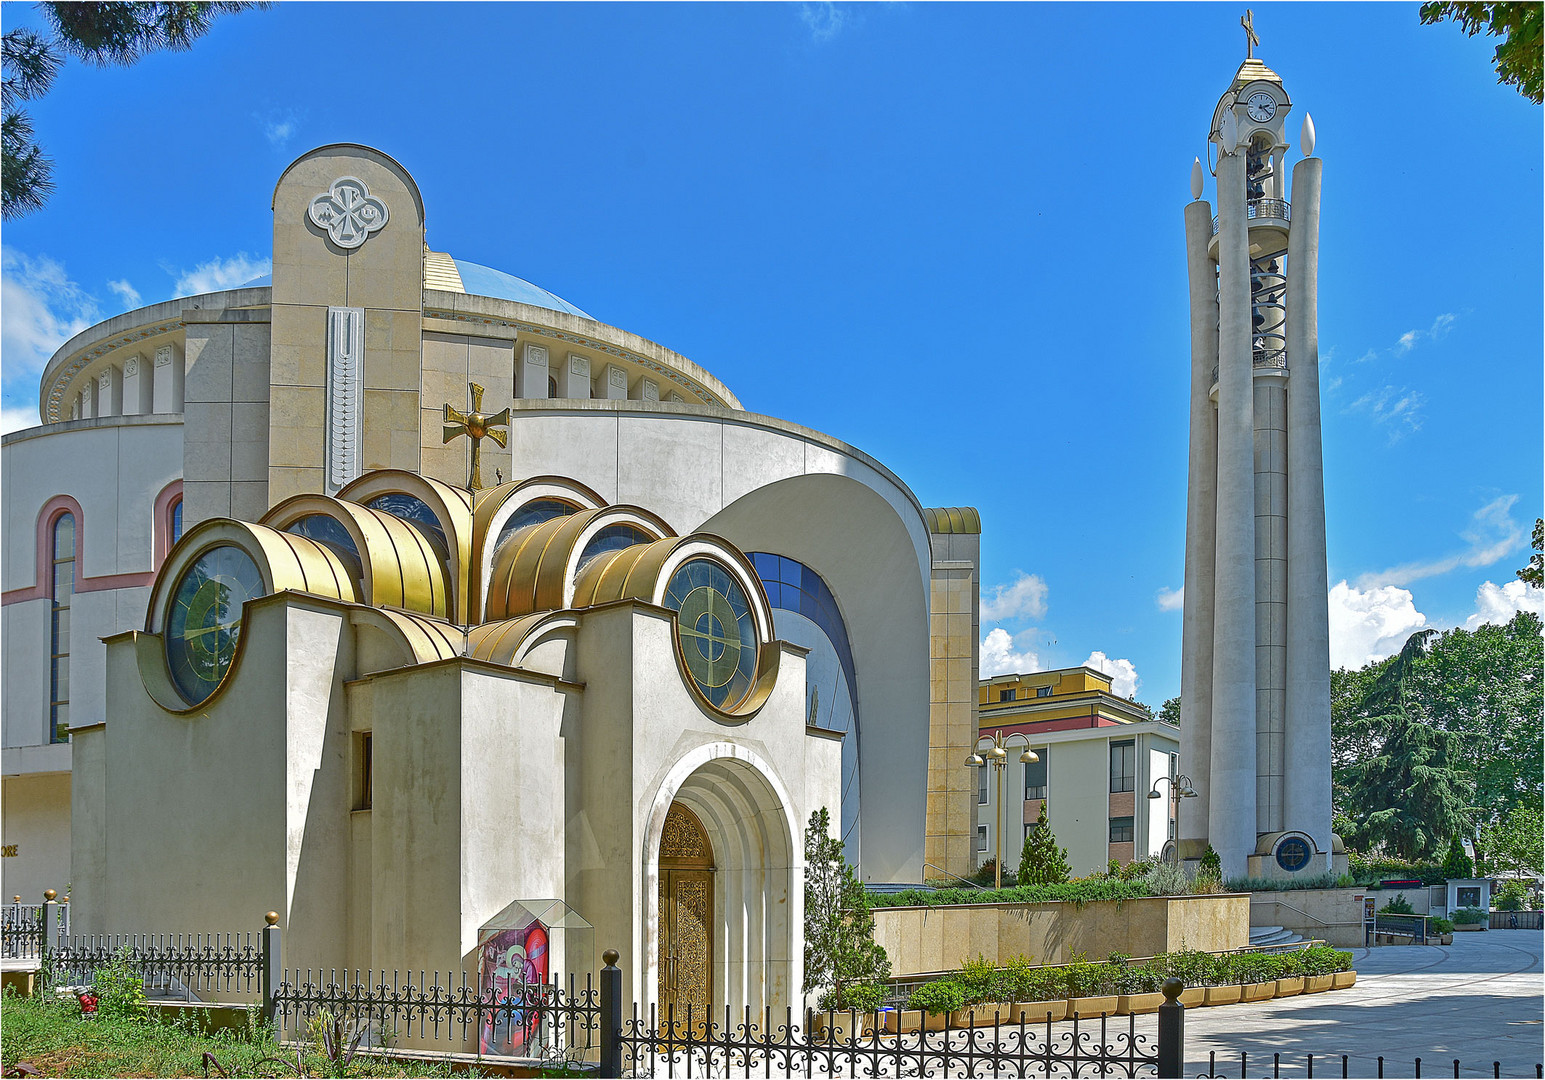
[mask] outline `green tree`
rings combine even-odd
[[[842,1008],[844,990],[852,984],[872,982],[889,978],[890,965],[885,949],[873,940],[875,925],[863,887],[843,855],[844,843],[830,835],[829,811],[825,806],[811,815],[805,834],[805,902],[804,993],[830,991],[837,1008]]]
[[[1517,578],[1537,588],[1545,588],[1545,519],[1537,519],[1532,532],[1532,545],[1533,552],[1527,565],[1516,572]]]
[[[1177,696],[1165,700],[1158,715],[1160,721],[1179,726],[1181,718],[1181,698]]]
[[[1492,873],[1510,873],[1519,877],[1538,876],[1545,871],[1545,831],[1542,827],[1542,807],[1538,801],[1530,805],[1521,805],[1513,809],[1504,819],[1482,830],[1480,846],[1485,855],[1488,871]]]
[[[1473,788],[1458,766],[1458,736],[1424,720],[1408,700],[1408,682],[1434,631],[1413,633],[1397,656],[1379,672],[1362,705],[1365,716],[1353,722],[1352,736],[1379,744],[1367,758],[1353,762],[1345,770],[1345,810],[1354,824],[1352,844],[1362,850],[1384,850],[1409,860],[1433,858],[1446,838],[1467,824],[1466,807]]]
[[[1436,0],[1420,5],[1419,16],[1422,24],[1434,24],[1449,20],[1455,21],[1468,37],[1485,31],[1488,36],[1504,37],[1494,50],[1493,63],[1500,83],[1516,87],[1521,94],[1536,104],[1545,102],[1545,74],[1542,70],[1542,13],[1545,9],[1537,0],[1525,2],[1463,2],[1459,0]]]
[[[1443,871],[1446,878],[1453,879],[1468,879],[1474,877],[1474,869],[1471,859],[1464,851],[1460,836],[1456,833],[1451,837],[1448,849],[1443,862]]]
[[[3,97],[0,103],[0,190],[0,212],[7,221],[41,209],[53,189],[52,164],[37,144],[31,118],[20,104],[46,95],[68,56],[99,66],[130,66],[151,52],[188,50],[220,14],[270,6],[265,2],[97,2],[45,2],[37,5],[52,31],[48,37],[23,27],[7,31],[3,36]]]
[[[1041,804],[1038,819],[1024,840],[1016,881],[1020,885],[1053,884],[1067,882],[1071,875],[1066,849],[1058,847],[1048,820],[1045,800]]]

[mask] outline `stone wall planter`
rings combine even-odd
[[[1127,994],[1118,996],[1117,1003],[1117,1015],[1130,1015],[1156,1012],[1165,999],[1161,991],[1152,993]]]
[[[1303,988],[1302,992],[1306,994],[1324,992],[1333,988],[1333,974],[1303,976]]]
[[[1484,931],[1488,929],[1487,925],[1483,923],[1471,924],[1463,924],[1455,923],[1455,932],[1467,932]]]
[[[892,1034],[922,1030],[925,1014],[920,1010],[893,1010],[881,1015],[886,1031]]]
[[[1333,989],[1340,989],[1349,988],[1356,984],[1357,973],[1353,970],[1335,972],[1332,976],[1333,982]]]
[[[1278,981],[1264,983],[1246,984],[1242,986],[1241,1000],[1247,1003],[1261,1002],[1274,998],[1277,994]]]
[[[1452,932],[1439,935],[1439,943],[1443,945],[1451,945],[1453,941],[1453,935]]]
[[[862,1036],[870,1034],[874,1029],[874,1014],[849,1011],[840,1012],[819,1012],[815,1014],[815,1032],[818,1038],[825,1039],[835,1042],[844,1042],[851,1036]]]
[[[1204,1005],[1209,1006],[1218,1006],[1234,1004],[1242,1000],[1244,988],[1240,984],[1200,988],[1204,995]]]
[[[1296,995],[1303,992],[1304,984],[1304,978],[1300,976],[1278,979],[1276,985],[1276,997],[1283,997]]]
[[[1116,1015],[1117,1010],[1118,996],[1114,995],[1072,998],[1068,1003],[1068,1016],[1076,1015],[1081,1019],[1094,1019],[1104,1016]]]
[[[1065,998],[1053,1001],[1014,1003],[1008,1007],[1009,1014],[1015,1023],[1035,1024],[1047,1022],[1048,1014],[1052,1023],[1064,1020],[1068,1013],[1068,1002]]]
[[[1179,998],[1179,1002],[1186,1008],[1194,1008],[1204,1006],[1208,988],[1199,986],[1184,988]]]

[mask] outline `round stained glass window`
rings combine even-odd
[[[198,705],[211,695],[228,672],[239,641],[243,603],[264,593],[262,575],[248,553],[230,545],[220,545],[204,551],[182,573],[173,589],[164,624],[165,651],[172,680],[182,697],[190,704]]]
[[[1289,872],[1296,872],[1308,864],[1312,853],[1309,844],[1300,836],[1289,836],[1278,844],[1275,857],[1279,867]]]
[[[677,612],[676,631],[679,653],[688,676],[706,699],[718,709],[730,711],[749,695],[756,674],[758,643],[755,622],[748,598],[739,581],[718,563],[707,559],[692,559],[683,564],[671,578],[663,603]]]

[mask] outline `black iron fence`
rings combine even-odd
[[[1428,916],[1415,914],[1378,913],[1371,919],[1365,921],[1365,947],[1372,946],[1374,935],[1408,936],[1413,944],[1426,944],[1431,934]]]
[[[1316,1077],[1316,1068],[1320,1077],[1375,1077],[1380,1079],[1409,1075],[1421,1080],[1425,1061],[1426,1076],[1436,1078],[1451,1075],[1456,1078],[1466,1075],[1500,1078],[1504,1075],[1502,1063],[1494,1060],[1489,1066],[1462,1067],[1460,1059],[1413,1058],[1407,1075],[1405,1062],[1378,1056],[1372,1060],[1348,1055],[1285,1055],[1275,1051],[1269,1060],[1260,1055],[1253,1059],[1244,1051],[1238,1055],[1237,1072],[1232,1054],[1221,1059],[1216,1052],[1209,1052],[1207,1070],[1193,1075],[1214,1080],[1237,1077],[1243,1078]],[[1545,1063],[1535,1063],[1532,1074],[1537,1078],[1545,1077]],[[1509,1076],[1524,1075],[1510,1071]]]
[[[240,996],[255,999],[260,987],[263,960],[260,936],[249,933],[239,934],[92,935],[61,938],[48,952],[53,981],[67,986],[92,983],[96,972],[117,962],[133,968],[144,981],[147,997],[163,999],[204,1000],[211,998],[227,1003]]]
[[[57,903],[51,890],[44,904],[23,904],[18,899],[0,909],[0,957],[7,959],[29,959],[41,957],[46,942],[69,934],[69,905]]]

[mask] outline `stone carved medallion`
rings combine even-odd
[[[333,243],[347,250],[359,248],[373,234],[386,226],[389,216],[386,204],[379,198],[371,196],[365,183],[357,177],[345,176],[334,181],[328,191],[314,197],[309,204],[308,216],[313,223],[326,230]]]

